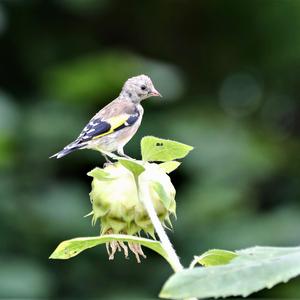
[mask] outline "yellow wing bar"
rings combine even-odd
[[[104,121],[106,122],[110,125],[110,129],[109,130],[94,137],[91,139],[96,139],[109,134],[115,131],[115,129],[121,126],[126,123],[126,122],[130,116],[131,115],[126,114],[122,114],[114,117],[112,117]]]

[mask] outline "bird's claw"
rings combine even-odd
[[[105,162],[103,165],[104,169],[105,168],[113,164],[113,162]]]

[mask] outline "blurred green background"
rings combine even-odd
[[[291,246],[300,245],[300,104],[300,0],[199,1],[165,0],[140,1],[136,0],[43,0],[0,0],[0,220],[0,297],[27,298],[76,298],[130,299],[155,298],[164,282],[171,273],[169,266],[158,256],[146,250],[148,258],[138,265],[133,256],[126,261],[120,253],[113,262],[108,261],[105,247],[95,248],[69,261],[49,261],[48,257],[60,241],[74,237],[99,234],[99,227],[91,227],[89,218],[82,217],[90,211],[89,195],[90,181],[86,174],[92,167],[103,164],[103,158],[95,151],[79,151],[60,160],[49,160],[48,157],[73,140],[94,113],[117,96],[124,81],[129,77],[143,73],[148,74],[164,97],[162,101],[153,98],[144,102],[145,113],[143,124],[135,137],[126,147],[127,154],[140,158],[139,141],[143,135],[153,135],[177,140],[194,146],[195,150],[185,159],[183,165],[171,176],[177,188],[178,219],[174,223],[174,232],[169,233],[184,264],[187,265],[194,255],[211,248],[238,249],[254,245]],[[300,280],[296,279],[289,283],[258,293],[254,297],[300,297]]]

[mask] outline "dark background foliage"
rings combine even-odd
[[[0,297],[97,297],[106,299],[155,297],[171,271],[161,258],[146,250],[148,258],[139,266],[132,257],[126,261],[120,253],[113,262],[108,261],[104,247],[93,249],[69,261],[49,261],[48,256],[60,241],[68,238],[98,234],[99,227],[91,227],[90,219],[82,217],[91,210],[89,201],[90,179],[86,174],[92,167],[103,164],[102,156],[92,151],[80,151],[60,160],[48,160],[49,156],[74,139],[92,115],[118,94],[123,83],[128,77],[142,73],[150,75],[159,91],[164,95],[163,100],[151,99],[144,102],[145,114],[143,123],[138,133],[126,148],[128,154],[139,158],[139,142],[142,136],[151,135],[178,140],[193,145],[195,149],[172,178],[177,188],[178,221],[174,221],[174,232],[169,233],[184,264],[188,264],[194,255],[211,248],[238,249],[255,245],[288,246],[299,245],[300,237],[299,173],[300,129],[299,85],[300,81],[300,1],[294,0],[209,1],[157,0],[148,1],[72,0],[35,1],[31,0],[1,0],[0,5],[0,204]],[[259,292],[256,297],[300,297],[299,278],[287,284],[281,284],[272,290]]]

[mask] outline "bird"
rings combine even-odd
[[[72,142],[66,146],[60,151],[50,157],[59,159],[77,150],[84,149],[90,149],[100,151],[108,163],[111,163],[107,156],[115,152],[122,157],[131,158],[124,153],[124,147],[136,133],[141,123],[144,111],[141,101],[153,96],[158,97],[156,96],[163,97],[155,88],[149,76],[143,74],[141,75],[129,78],[124,84],[118,97],[100,110],[87,124],[83,129],[78,137]]]

